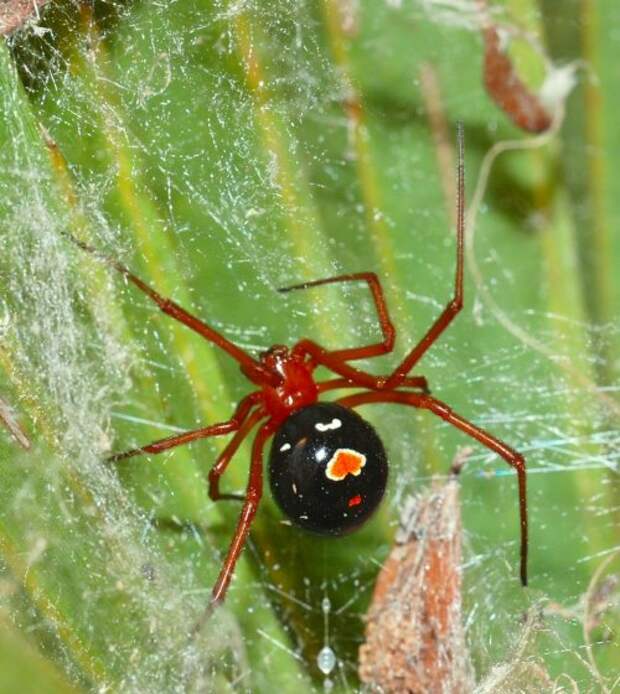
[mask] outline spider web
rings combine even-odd
[[[163,4],[102,2],[93,6],[51,3],[38,20],[12,37],[2,59],[4,131],[0,156],[1,394],[33,443],[28,453],[0,429],[0,626],[26,635],[31,648],[78,688],[132,691],[273,691],[275,686],[357,690],[357,655],[372,590],[407,499],[447,472],[457,450],[471,445],[461,480],[464,545],[464,627],[481,692],[530,686],[524,663],[535,663],[559,687],[613,687],[618,666],[618,479],[618,316],[617,239],[599,249],[578,231],[591,221],[584,181],[560,173],[561,165],[587,157],[588,142],[582,133],[563,160],[557,132],[535,143],[518,134],[482,91],[479,28],[490,17],[523,38],[516,48],[517,65],[542,83],[547,56],[537,54],[544,29],[554,47],[553,12],[507,13],[502,6],[468,2],[304,3],[193,2]],[[378,330],[367,291],[357,286],[328,287],[281,297],[273,288],[343,272],[373,270],[381,277],[398,332],[395,354],[360,364],[374,373],[387,373],[431,323],[451,295],[454,270],[452,128],[443,142],[426,115],[433,109],[465,124],[468,196],[471,201],[464,312],[419,364],[435,395],[527,456],[529,478],[530,588],[518,586],[517,478],[501,460],[428,413],[385,405],[360,410],[382,435],[391,461],[389,491],[377,518],[356,534],[334,541],[308,536],[284,524],[267,491],[227,602],[196,638],[187,637],[206,604],[239,510],[209,501],[203,479],[223,442],[202,442],[112,469],[101,462],[104,454],[225,419],[250,386],[230,360],[166,317],[104,264],[81,253],[67,238],[71,233],[125,263],[139,275],[251,352],[307,336],[333,348],[372,342]],[[475,184],[494,143],[514,139],[536,148],[507,151],[496,159],[482,188]],[[248,445],[243,447],[221,483],[229,490],[243,490],[247,475]],[[578,128],[577,101],[567,101],[565,127]]]

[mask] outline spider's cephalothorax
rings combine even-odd
[[[285,420],[292,412],[316,402],[318,398],[318,387],[313,377],[311,365],[305,357],[292,352],[285,345],[275,345],[260,355],[261,364],[271,373],[279,379],[275,384],[267,383],[262,386],[262,394],[265,406],[271,417],[274,426]]]
[[[295,525],[320,534],[339,535],[354,530],[370,517],[383,497],[388,473],[387,459],[382,442],[370,424],[353,411],[335,403],[317,403],[297,411],[285,420],[274,436],[269,461],[270,482],[273,496],[282,510]]]
[[[351,365],[353,361],[384,355],[393,351],[395,333],[379,278],[372,272],[353,273],[302,283],[280,290],[288,291],[346,282],[365,282],[370,289],[382,334],[380,342],[354,347],[326,348],[309,339],[303,339],[290,348],[276,344],[256,359],[209,325],[195,317],[174,302],[163,297],[117,261],[108,261],[112,266],[167,313],[234,358],[249,381],[259,387],[240,401],[230,420],[175,435],[111,457],[114,462],[145,453],[159,453],[196,440],[219,435],[232,435],[207,476],[211,500],[239,499],[244,503],[230,547],[212,592],[212,604],[223,600],[238,558],[246,540],[263,492],[263,450],[269,438],[274,435],[269,467],[273,494],[285,514],[297,525],[315,532],[333,535],[349,532],[369,518],[383,497],[387,476],[387,463],[383,445],[372,427],[352,410],[358,406],[376,403],[390,403],[428,410],[504,458],[517,472],[521,537],[521,581],[527,584],[527,522],[525,462],[522,456],[500,440],[455,413],[448,405],[430,395],[425,377],[409,375],[411,371],[463,307],[464,226],[464,169],[463,136],[460,128],[457,211],[457,261],[453,297],[421,339],[389,374],[378,376]],[[244,439],[254,432],[247,487],[244,495],[220,493],[219,480]],[[346,389],[358,390],[331,403],[317,402],[328,392]],[[315,381],[313,371],[320,366],[336,375],[324,381]],[[98,252],[74,238],[74,243],[90,253]]]

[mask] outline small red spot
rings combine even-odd
[[[362,498],[359,494],[349,499],[348,503],[348,507],[350,508],[358,505],[362,503]]]

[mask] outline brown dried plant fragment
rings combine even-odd
[[[485,50],[483,72],[484,85],[490,97],[509,117],[520,128],[531,133],[540,133],[548,129],[552,123],[552,117],[543,106],[538,96],[530,91],[518,76],[510,59],[502,49],[499,35],[496,27],[491,25],[483,28],[483,36],[485,44]]]
[[[31,444],[30,440],[16,418],[10,406],[0,396],[0,422],[11,434],[15,441],[21,445],[25,450],[29,450],[31,448]]]
[[[438,694],[474,691],[474,677],[462,624],[461,587],[461,521],[456,477],[452,476],[447,483],[438,482],[423,496],[406,500],[394,546],[379,575],[368,614],[364,643],[359,652],[359,676],[372,691]]]
[[[38,19],[40,10],[49,0],[0,0],[0,35],[7,35],[23,26],[27,21],[33,17]]]

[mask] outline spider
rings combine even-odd
[[[282,288],[277,291],[286,292],[345,282],[365,282],[371,292],[383,338],[380,342],[363,346],[329,350],[306,338],[291,347],[276,344],[255,358],[210,326],[160,294],[118,262],[106,258],[106,262],[151,299],[165,313],[213,343],[237,361],[243,374],[257,388],[239,402],[230,420],[169,437],[107,458],[115,463],[142,454],[157,454],[196,440],[229,434],[234,434],[208,474],[209,492],[211,500],[240,499],[243,505],[236,529],[211,595],[211,606],[223,601],[263,494],[263,450],[269,438],[273,436],[269,460],[270,483],[273,496],[285,515],[297,526],[319,534],[337,536],[355,530],[373,514],[384,494],[388,473],[387,457],[379,435],[353,408],[369,403],[393,403],[428,410],[492,450],[517,471],[520,520],[520,574],[522,585],[527,585],[527,538],[526,473],[524,457],[494,436],[458,415],[446,404],[431,395],[425,377],[408,375],[463,307],[464,220],[464,141],[461,123],[458,132],[456,272],[453,297],[419,342],[392,372],[380,377],[351,366],[350,362],[392,352],[396,331],[391,321],[380,281],[372,272],[339,275]],[[222,494],[219,487],[221,477],[241,443],[255,428],[246,495]],[[320,397],[331,389],[364,389],[332,402],[319,402]],[[318,383],[312,374],[321,365],[337,376]],[[92,247],[75,240],[82,249],[99,255]]]

